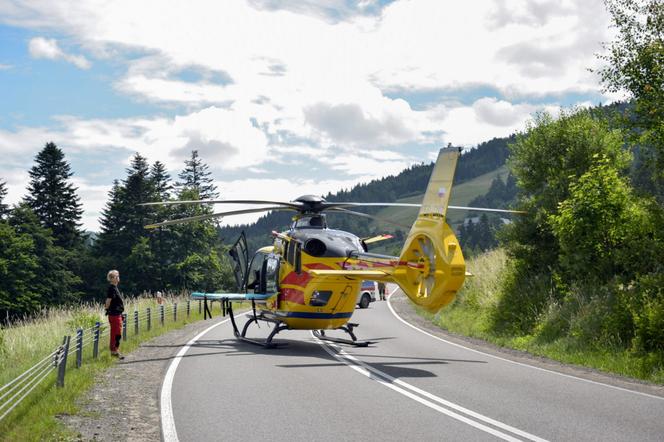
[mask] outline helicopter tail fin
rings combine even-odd
[[[393,269],[392,277],[411,300],[418,305],[432,312],[436,311],[453,300],[457,291],[463,283],[466,274],[464,258],[454,233],[446,222],[446,215],[457,161],[460,154],[457,148],[441,149],[431,175],[418,217],[412,226],[399,257],[400,264]]]

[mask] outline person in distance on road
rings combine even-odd
[[[384,300],[386,299],[385,294],[386,287],[384,282],[380,281],[378,283],[379,298],[380,300]]]
[[[119,352],[119,348],[122,337],[122,315],[124,311],[124,306],[120,291],[117,286],[120,280],[119,273],[117,270],[110,270],[107,275],[107,279],[110,284],[107,291],[107,296],[105,304],[106,312],[109,321],[110,329],[110,347],[111,355],[120,359],[124,359],[124,356]]]

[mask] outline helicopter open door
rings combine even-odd
[[[244,230],[238,239],[229,251],[229,253],[234,262],[233,270],[238,292],[245,292],[248,273],[248,250]]]

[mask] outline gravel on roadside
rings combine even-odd
[[[134,441],[138,442],[159,441],[161,436],[159,398],[162,382],[169,365],[181,347],[204,329],[225,318],[219,316],[210,321],[201,320],[165,334],[143,343],[134,351],[125,355],[125,359],[118,362],[107,370],[99,374],[98,382],[79,400],[80,412],[75,415],[60,416],[60,420],[69,428],[80,435],[74,441]]]

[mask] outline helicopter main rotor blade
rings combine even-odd
[[[367,218],[381,222],[390,224],[405,228],[406,229],[410,229],[411,226],[398,223],[384,218],[378,217],[371,215],[342,208],[330,208],[329,210],[334,212],[341,213],[349,214],[353,215]]]
[[[222,217],[242,214],[255,213],[266,211],[296,210],[288,207],[278,206],[274,206],[272,207],[268,207],[253,209],[249,209],[221,212],[211,214],[207,214],[171,220],[165,221],[144,226],[144,228],[149,229],[170,225],[186,223]]]
[[[527,214],[527,212],[523,211],[503,209],[482,208],[478,207],[455,206],[448,206],[449,209],[464,210],[480,211],[493,212],[506,213],[523,214]]]
[[[421,204],[409,203],[363,203],[341,202],[329,202],[324,205],[325,208],[330,210],[335,208],[375,206],[382,207],[408,207],[417,208],[421,207]],[[506,209],[498,209],[475,207],[459,206],[449,205],[447,209],[482,211],[504,213],[525,214],[528,212]]]
[[[385,203],[379,202],[367,203],[345,202],[325,202],[322,206],[326,209],[338,208],[353,207],[369,207],[373,206],[378,207],[413,207],[417,208],[421,207],[421,204],[409,203]]]
[[[299,210],[303,206],[299,203],[278,201],[256,200],[182,200],[180,201],[151,202],[138,204],[140,206],[166,205],[187,204],[267,204],[284,206]]]

